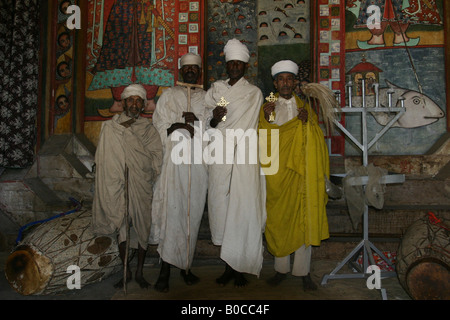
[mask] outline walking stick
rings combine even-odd
[[[190,215],[191,181],[191,148],[189,148],[189,156],[188,179],[188,198],[187,221],[187,238],[188,236],[187,243],[187,267],[186,272],[187,274],[190,268],[189,260],[190,256]],[[191,106],[191,89],[196,87],[198,88],[202,88],[203,90],[203,86],[201,85],[185,83],[181,82],[177,82],[177,85],[186,87],[187,88],[188,96],[188,102],[187,111],[190,112]]]
[[[124,276],[123,281],[124,291],[125,297],[127,294],[127,276],[129,248],[130,235],[129,216],[129,169],[127,165],[125,165],[125,207],[126,205],[125,212],[126,234],[126,246],[125,250],[124,267]]]

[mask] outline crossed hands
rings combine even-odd
[[[190,112],[183,112],[183,118],[185,119],[185,123],[180,123],[180,122],[172,124],[170,128],[167,131],[168,136],[174,132],[175,130],[184,129],[188,131],[192,139],[194,136],[195,132],[194,127],[190,124],[194,124],[194,122],[199,120],[195,115],[194,113]]]

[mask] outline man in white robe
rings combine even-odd
[[[153,205],[153,222],[151,236],[151,243],[158,243],[158,249],[162,262],[160,274],[155,287],[157,291],[165,292],[169,291],[169,281],[171,265],[181,269],[181,274],[185,282],[189,285],[197,283],[199,279],[190,271],[196,246],[198,233],[205,207],[207,190],[207,166],[202,160],[202,133],[210,113],[205,104],[205,91],[201,88],[181,86],[175,86],[164,91],[158,101],[153,120],[162,140],[164,149],[164,156],[162,172],[155,189]],[[200,80],[202,61],[200,56],[189,53],[180,58],[180,73],[186,85],[195,85]]]
[[[215,131],[208,130],[212,136],[206,152],[212,157],[209,161],[208,206],[209,221],[213,244],[221,247],[220,256],[226,264],[225,272],[216,280],[221,286],[234,279],[235,286],[240,287],[245,286],[247,281],[242,273],[253,274],[259,276],[263,260],[263,245],[262,241],[265,218],[265,204],[264,181],[260,174],[260,169],[257,153],[257,133],[259,110],[263,100],[262,92],[255,86],[249,83],[244,77],[250,56],[247,47],[236,39],[232,39],[227,44],[224,49],[229,79],[216,81],[207,92],[206,101],[208,108],[213,109],[213,117],[209,123]],[[247,153],[244,160],[242,152]],[[225,107],[219,106],[224,102]]]
[[[138,264],[135,279],[143,289],[150,286],[143,276],[143,267],[148,245],[150,231],[153,190],[153,185],[159,174],[162,161],[162,144],[158,133],[149,120],[140,116],[145,105],[146,91],[141,85],[134,84],[127,87],[122,94],[122,102],[125,111],[121,115],[116,115],[110,120],[103,123],[95,156],[96,170],[95,191],[93,205],[92,227],[96,234],[111,234],[118,233],[119,253],[124,264],[127,246],[138,249]],[[128,263],[126,279],[122,279],[115,287],[122,287],[125,281],[129,282],[132,277],[131,270]],[[127,240],[127,228],[129,232],[129,244]]]

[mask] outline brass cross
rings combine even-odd
[[[279,99],[273,94],[275,93],[271,92],[270,96],[266,98],[266,101],[272,103],[276,102]],[[269,122],[274,122],[275,120],[275,112],[270,113]]]
[[[226,108],[230,103],[226,101],[224,97],[222,97],[220,101],[217,104],[217,106],[221,107]],[[227,118],[225,115],[222,119],[223,122],[225,122]]]

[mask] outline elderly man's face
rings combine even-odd
[[[243,77],[245,73],[246,69],[247,63],[244,62],[239,60],[231,60],[227,62],[226,67],[227,73],[231,80],[237,80]]]
[[[200,76],[200,69],[198,65],[184,65],[181,69],[181,74],[184,82],[191,84],[197,84],[198,80]]]
[[[276,76],[276,77],[274,81],[274,85],[278,92],[279,92],[280,96],[286,99],[290,99],[292,96],[294,90],[298,82],[295,78],[295,75],[291,73],[281,73]]]
[[[127,116],[133,118],[138,118],[142,111],[144,107],[144,101],[141,97],[137,96],[130,96],[130,97],[124,100],[124,109]]]

